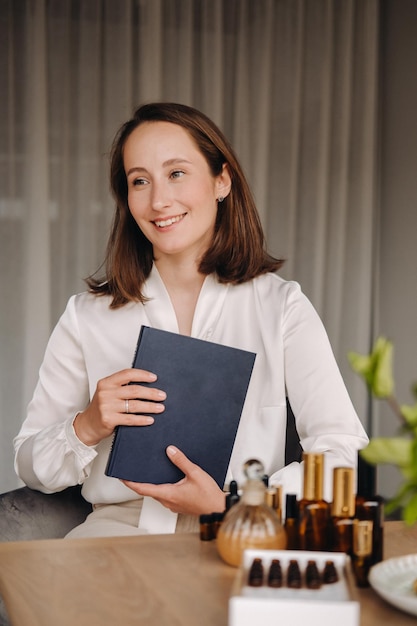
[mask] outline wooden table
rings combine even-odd
[[[202,542],[196,534],[109,538],[50,540],[0,543],[0,592],[4,599],[14,626],[128,626],[132,625],[161,626],[227,626],[229,596],[237,570],[225,565],[218,556],[214,542]],[[398,626],[416,625],[416,618],[387,605],[371,588],[358,591],[361,607],[361,626],[379,626],[386,623]],[[400,522],[387,522],[385,529],[385,558],[417,552],[417,528],[407,528]]]

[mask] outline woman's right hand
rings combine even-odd
[[[144,386],[139,383],[151,383],[157,379],[156,375],[147,371],[133,368],[123,370],[98,381],[95,393],[88,407],[77,415],[74,421],[74,428],[77,436],[85,445],[95,445],[112,434],[117,425],[128,425],[143,426],[152,424],[154,420],[151,414],[158,414],[164,411],[165,407],[162,403],[166,398],[166,392],[152,387]]]

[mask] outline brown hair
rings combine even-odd
[[[128,190],[123,159],[124,146],[131,132],[144,122],[161,121],[177,124],[188,132],[205,158],[213,175],[218,176],[226,162],[231,179],[231,191],[219,206],[212,243],[200,261],[199,270],[204,276],[216,272],[219,282],[237,284],[247,281],[261,274],[279,269],[284,262],[274,258],[267,253],[260,219],[247,180],[231,146],[223,134],[207,116],[192,107],[174,103],[154,103],[143,105],[136,110],[132,119],[123,124],[116,136],[112,147],[110,177],[111,188],[116,201],[116,208],[105,260],[106,276],[105,280],[91,276],[86,279],[90,291],[98,295],[112,295],[111,308],[117,308],[131,301],[145,301],[141,288],[152,270],[153,258],[152,243],[144,236],[131,214],[127,202]]]

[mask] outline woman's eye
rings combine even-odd
[[[176,170],[172,172],[171,172],[170,176],[175,179],[178,178],[179,178],[184,175],[184,172],[180,170]]]
[[[141,186],[146,184],[146,179],[142,178],[134,178],[132,182],[133,186]]]

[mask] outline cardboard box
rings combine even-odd
[[[350,559],[345,553],[333,552],[278,550],[251,550],[244,550],[242,565],[238,571],[229,602],[229,626],[276,626],[280,624],[286,626],[360,626],[360,604],[355,598],[355,587],[350,568]],[[315,561],[321,574],[327,561],[333,561],[338,575],[338,581],[330,584],[322,584],[319,589],[308,589],[305,583],[305,571],[309,560]],[[283,586],[279,588],[270,588],[267,583],[267,573],[273,559],[279,559],[283,574]],[[286,584],[286,573],[290,560],[297,560],[302,576],[302,586],[298,589],[289,588]],[[261,558],[265,575],[263,586],[255,587],[248,585],[249,571],[255,558]]]

